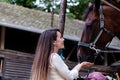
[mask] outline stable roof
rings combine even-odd
[[[31,32],[40,33],[47,29],[48,29],[52,28],[50,27],[51,21],[51,14],[49,13],[43,12],[39,10],[31,9],[20,6],[10,4],[2,2],[0,2],[0,25],[2,26],[14,28],[22,30],[31,31]],[[79,39],[81,34],[83,22],[82,21],[70,19],[66,18],[65,26],[64,37],[64,38],[76,41],[77,41],[81,40]],[[58,24],[58,22],[59,16],[55,14],[54,17],[54,26],[57,26]]]

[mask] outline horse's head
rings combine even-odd
[[[95,49],[92,48],[96,48],[96,47],[100,49],[106,48],[105,47],[109,41],[110,42],[112,40],[114,31],[116,29],[113,29],[115,28],[114,23],[111,22],[113,22],[111,17],[113,17],[112,14],[113,14],[112,10],[114,9],[110,10],[108,9],[110,8],[102,7],[103,11],[102,14],[103,12],[104,18],[103,23],[100,22],[101,19],[100,18],[101,13],[100,15],[98,8],[99,10],[99,6],[95,7],[97,6],[93,5],[89,7],[88,7],[87,11],[85,15],[84,21],[85,21],[83,32],[81,38],[81,39],[78,45],[79,45],[78,48],[78,58],[80,62],[85,61],[87,61],[94,62],[96,57],[96,53]],[[102,29],[101,26],[101,25],[103,25]],[[120,22],[119,20],[118,22]],[[114,28],[112,27],[114,26]]]

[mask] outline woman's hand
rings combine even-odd
[[[88,68],[94,65],[94,63],[87,62],[84,62],[80,63],[74,67],[75,70],[76,68],[79,72],[81,68]]]
[[[82,62],[81,65],[82,68],[88,68],[94,65],[94,63],[86,62]]]

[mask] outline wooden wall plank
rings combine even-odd
[[[8,50],[0,50],[0,54],[5,56],[5,66],[4,77],[7,78],[24,78],[25,80],[29,80],[31,70],[32,62],[33,64],[34,54],[25,53],[16,51]]]

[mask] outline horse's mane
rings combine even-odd
[[[93,5],[92,5],[86,9],[85,14],[83,18],[84,22],[85,21],[88,15],[93,9]]]

